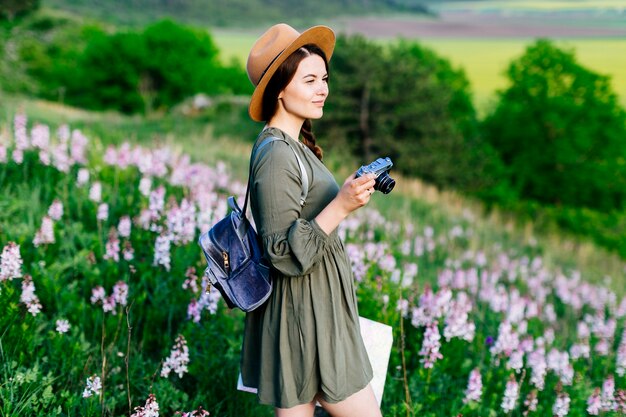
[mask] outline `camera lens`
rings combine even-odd
[[[395,185],[395,180],[390,177],[387,172],[383,172],[377,177],[374,188],[375,189],[382,192],[383,194],[387,194],[392,191]]]

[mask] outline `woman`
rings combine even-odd
[[[277,416],[313,416],[316,400],[333,416],[375,417],[381,415],[371,387],[372,370],[360,334],[357,305],[350,262],[335,228],[352,212],[368,203],[375,183],[374,176],[348,177],[341,189],[321,161],[322,153],[311,132],[310,119],[320,119],[328,92],[328,60],[333,52],[335,37],[331,29],[321,26],[314,27],[301,34],[286,24],[278,24],[271,28],[257,40],[250,53],[247,65],[248,74],[255,88],[249,107],[251,119],[267,122],[253,149],[250,184],[252,214],[264,247],[264,255],[272,265],[273,292],[267,302],[257,310],[247,314],[241,364],[244,385],[258,388],[259,402],[273,405]],[[308,195],[303,206],[300,201],[303,179],[295,152],[299,155],[309,180]],[[258,145],[268,137],[280,138],[257,149]]]

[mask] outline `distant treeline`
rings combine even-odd
[[[401,40],[385,47],[359,36],[341,37],[331,63],[331,92],[324,118],[314,125],[322,145],[348,151],[364,163],[380,156],[390,156],[395,162],[394,170],[421,178],[441,188],[451,188],[514,211],[535,221],[557,224],[578,234],[586,235],[626,256],[626,148],[626,115],[610,85],[609,79],[579,65],[573,52],[561,50],[545,39],[536,42],[508,67],[509,86],[499,93],[497,104],[480,120],[472,104],[470,85],[464,72],[419,43]],[[247,95],[253,90],[241,63],[224,66],[217,60],[218,51],[208,33],[166,19],[141,29],[110,32],[98,26],[84,26],[42,13],[4,31],[0,77],[3,90],[32,94],[92,109],[114,109],[128,113],[164,112],[199,91],[212,95]]]

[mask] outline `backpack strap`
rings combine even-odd
[[[244,215],[246,213],[250,187],[250,181],[252,166],[256,155],[261,148],[270,143],[276,141],[282,141],[286,143],[295,155],[300,170],[301,176],[302,187],[300,199],[300,203],[301,207],[304,207],[308,193],[309,185],[309,178],[303,163],[293,146],[287,140],[272,136],[264,139],[255,149],[251,158],[249,176],[243,211]]]

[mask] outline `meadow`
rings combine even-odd
[[[475,106],[482,115],[496,102],[496,90],[507,88],[508,82],[505,73],[509,63],[523,54],[526,47],[533,43],[535,39],[518,39],[512,38],[502,39],[490,37],[478,38],[431,38],[413,39],[430,48],[442,57],[449,60],[455,68],[464,69],[470,83]],[[597,73],[610,76],[614,90],[618,95],[622,104],[626,108],[626,39],[577,38],[579,39],[558,39],[553,42],[557,47],[573,51],[579,63]],[[225,62],[235,59],[244,64],[250,47],[258,34],[242,31],[216,29],[211,32]],[[382,45],[394,42],[398,37],[377,39]]]
[[[202,292],[204,260],[195,239],[225,213],[225,199],[230,193],[242,198],[249,141],[239,135],[217,135],[211,121],[182,117],[154,119],[88,112],[12,96],[0,106],[0,186],[3,190],[0,214],[0,415],[117,416],[193,415],[246,416],[272,415],[271,409],[257,405],[254,396],[235,391],[243,314],[227,309],[216,292]],[[626,358],[624,262],[584,242],[536,233],[531,225],[517,225],[503,213],[484,214],[478,204],[451,193],[440,193],[419,182],[397,177],[399,187],[390,195],[375,194],[372,204],[352,216],[340,226],[353,266],[361,315],[394,327],[394,342],[382,407],[385,416],[617,415],[626,413]],[[230,158],[221,157],[228,143]],[[346,168],[334,170],[340,179]],[[336,155],[329,165],[339,166]]]

